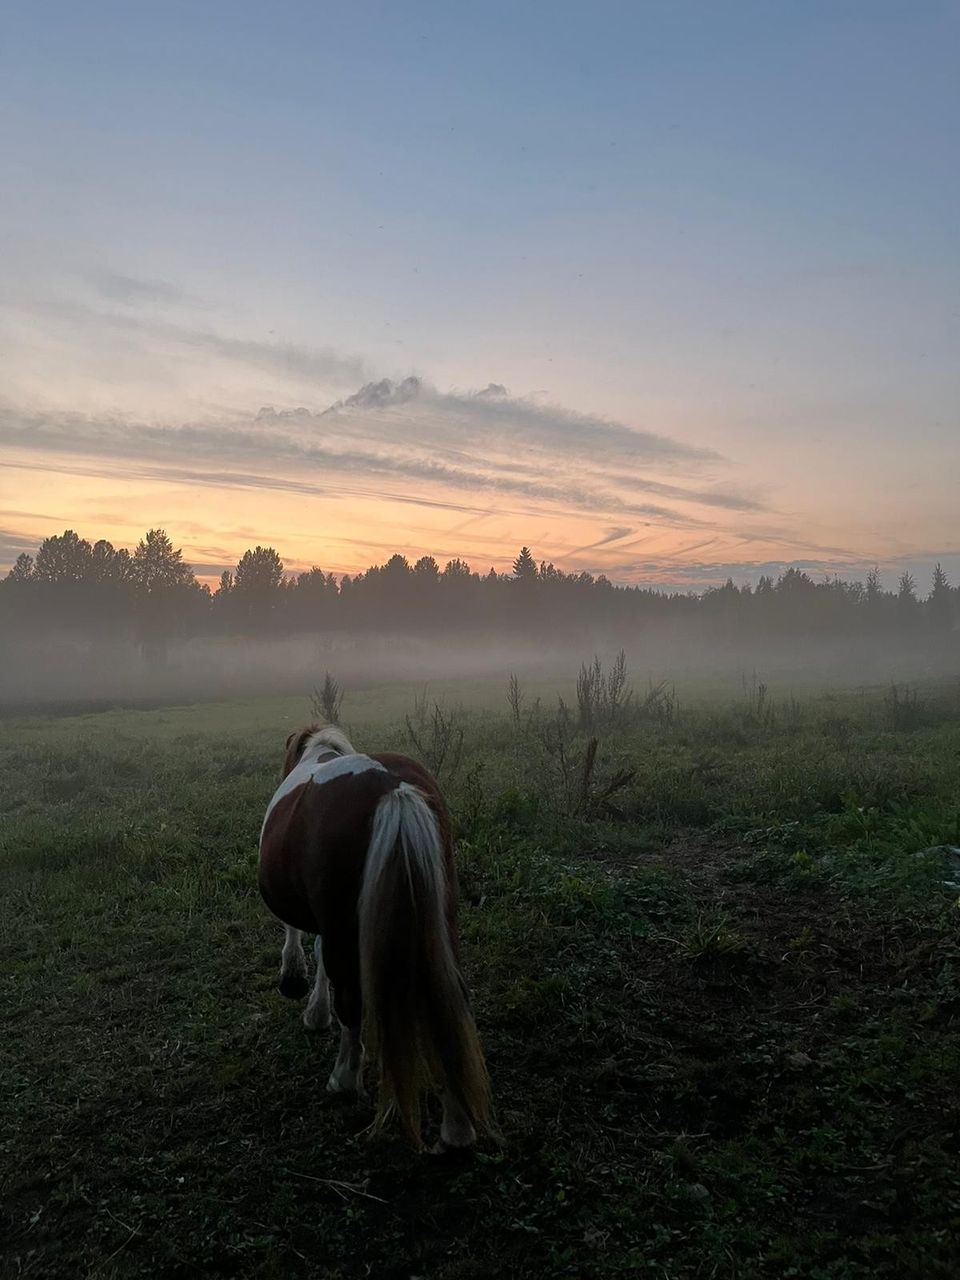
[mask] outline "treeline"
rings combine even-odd
[[[548,563],[537,564],[528,548],[522,548],[509,574],[479,574],[458,558],[442,567],[428,555],[411,564],[401,554],[357,574],[338,577],[319,568],[289,576],[276,549],[258,546],[244,553],[234,571],[224,572],[215,591],[200,583],[163,529],[149,531],[132,553],[103,540],[91,543],[70,530],[44,540],[34,557],[22,553],[0,587],[0,627],[4,634],[55,631],[58,635],[129,639],[147,648],[198,635],[272,636],[335,630],[427,634],[485,630],[515,632],[552,639],[594,634],[633,635],[655,627],[676,628],[705,641],[735,640],[744,636],[835,638],[881,634],[917,639],[948,636],[960,618],[960,596],[938,564],[925,597],[909,573],[903,573],[896,592],[884,590],[876,569],[861,583],[832,578],[819,581],[792,567],[775,579],[763,576],[755,588],[737,586],[731,581],[697,595],[614,585],[602,574],[567,573]]]

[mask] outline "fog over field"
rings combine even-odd
[[[32,556],[24,551],[0,586],[0,703],[188,700],[309,691],[328,673],[352,688],[393,682],[506,681],[510,672],[529,680],[572,681],[583,662],[623,652],[633,679],[642,682],[776,682],[780,688],[823,682],[861,685],[958,671],[960,593],[938,563],[925,591],[905,569],[895,590],[885,587],[879,569],[870,569],[864,581],[813,576],[794,567],[741,586],[729,580],[698,594],[612,584],[605,576],[564,570],[521,547],[509,572],[479,574],[459,557],[442,566],[429,554],[412,563],[400,552],[356,575],[334,575],[318,568],[291,574],[275,548],[258,544],[221,576],[215,590],[199,579],[164,529],[150,529],[132,551],[102,539],[92,542],[72,530],[45,538]]]
[[[641,692],[651,683],[674,683],[680,695],[714,691],[735,694],[746,684],[764,682],[779,693],[822,685],[849,688],[958,675],[956,656],[931,647],[921,651],[902,642],[877,639],[862,641],[789,641],[711,644],[666,632],[654,632],[640,639],[598,634],[583,639],[537,640],[482,633],[439,639],[406,635],[334,634],[268,639],[233,637],[199,637],[171,644],[161,657],[149,656],[132,643],[38,635],[5,642],[0,650],[0,709],[68,703],[80,706],[177,702],[311,692],[329,671],[347,690],[396,683],[427,685],[462,681],[465,691],[451,690],[446,696],[469,699],[470,685],[488,685],[485,703],[513,672],[525,681],[572,685],[581,664],[597,654],[608,664],[623,647],[631,683]]]

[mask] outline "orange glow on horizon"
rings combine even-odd
[[[701,586],[715,580],[725,564],[787,562],[798,558],[798,548],[780,539],[714,528],[689,530],[643,522],[643,526],[611,530],[609,516],[558,511],[543,504],[526,512],[505,510],[492,497],[489,512],[468,513],[456,508],[463,495],[431,492],[422,504],[408,498],[308,494],[179,482],[149,477],[133,480],[123,474],[84,474],[88,461],[62,459],[63,472],[40,470],[36,460],[24,455],[0,468],[0,502],[4,524],[38,545],[44,537],[72,528],[91,542],[101,537],[132,550],[148,528],[163,527],[202,581],[215,590],[222,570],[233,568],[245,550],[258,544],[276,547],[289,575],[317,566],[338,576],[353,575],[400,552],[413,564],[421,555],[433,555],[442,567],[450,559],[461,557],[478,573],[509,571],[520,545],[530,546],[536,559],[552,562],[565,571],[604,573],[614,581],[654,586]],[[735,579],[746,580],[748,574],[732,572]]]

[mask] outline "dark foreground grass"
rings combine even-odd
[[[884,695],[787,709],[778,719],[759,706],[692,711],[602,734],[595,772],[583,786],[584,740],[550,718],[465,720],[465,748],[448,786],[459,818],[465,962],[488,1055],[506,1144],[454,1162],[415,1156],[393,1135],[366,1137],[370,1112],[329,1099],[322,1088],[336,1047],[331,1035],[310,1036],[275,990],[280,935],[254,890],[255,841],[286,725],[232,734],[219,725],[178,734],[175,711],[138,712],[136,732],[125,738],[122,714],[6,724],[0,750],[0,1017],[0,1275],[30,1277],[325,1277],[774,1276],[955,1276],[960,1215],[960,917],[944,854],[918,852],[956,839],[960,732],[950,691],[926,699],[927,714],[898,725]],[[359,746],[401,743],[402,731],[362,729]],[[607,783],[629,768],[635,776],[605,798]]]

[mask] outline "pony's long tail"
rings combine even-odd
[[[435,817],[421,791],[403,782],[381,799],[375,812],[359,904],[359,938],[366,1049],[377,1065],[379,1078],[377,1128],[394,1108],[407,1135],[417,1147],[421,1146],[421,1097],[430,1086],[447,1089],[480,1131],[493,1132],[489,1082],[479,1039],[455,958],[446,911],[447,885],[442,844]]]

